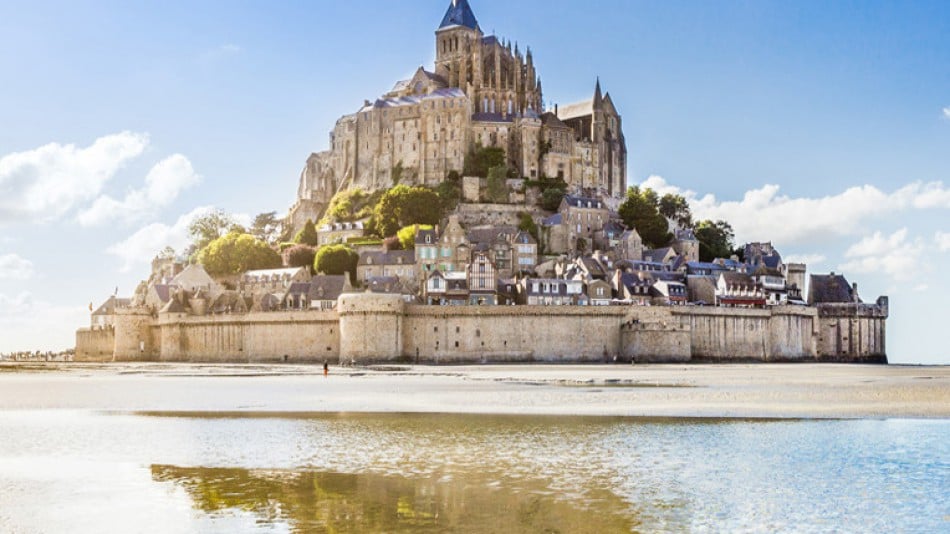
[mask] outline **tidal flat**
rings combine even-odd
[[[950,526],[950,372],[945,368],[815,365],[640,366],[520,366],[332,368],[325,379],[321,368],[304,366],[139,364],[55,365],[37,370],[6,365],[0,377],[0,532],[590,532],[789,531],[934,532]]]

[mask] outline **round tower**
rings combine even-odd
[[[405,311],[405,303],[399,295],[364,293],[342,294],[338,301],[337,309],[340,317],[340,360],[342,364],[361,364],[375,362],[396,360],[402,358],[403,332],[403,319]]]

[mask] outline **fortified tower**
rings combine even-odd
[[[476,113],[485,113],[507,115],[521,115],[529,111],[540,114],[542,102],[541,83],[536,71],[530,49],[523,56],[517,44],[513,49],[510,41],[506,43],[494,36],[484,36],[467,0],[452,0],[436,33],[436,56],[435,73],[446,81],[449,87],[456,87],[463,90],[473,103]]]

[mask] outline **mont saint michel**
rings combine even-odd
[[[677,2],[534,0],[443,0],[332,2],[54,2],[0,2],[0,158],[0,533],[300,533],[945,532],[950,524],[950,365],[945,319],[947,281],[940,274],[950,255],[950,103],[945,65],[950,65],[948,2]]]
[[[185,254],[168,249],[152,261],[152,272],[130,298],[111,297],[92,312],[90,325],[77,332],[76,361],[332,362],[337,363],[596,362],[785,361],[886,362],[885,325],[889,310],[887,296],[866,303],[842,273],[806,275],[806,264],[785,261],[773,242],[735,244],[728,220],[694,220],[686,198],[626,184],[627,150],[620,112],[597,78],[590,99],[562,106],[546,104],[533,49],[484,32],[468,0],[452,0],[435,31],[436,64],[394,84],[392,90],[338,120],[330,135],[330,150],[310,155],[300,179],[297,200],[282,221],[264,213],[245,229],[218,212],[192,224],[193,244]]]

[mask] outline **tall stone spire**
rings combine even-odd
[[[603,99],[600,82],[598,76],[597,78],[594,97],[593,100],[593,109],[600,109],[601,105],[602,105]]]
[[[452,0],[447,10],[439,27],[441,29],[456,26],[462,26],[471,29],[478,29],[478,22],[467,0]]]

